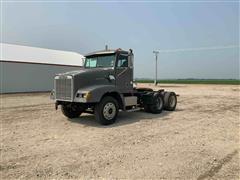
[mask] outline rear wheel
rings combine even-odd
[[[94,110],[95,118],[101,123],[99,124],[106,125],[113,124],[115,122],[119,109],[118,103],[116,99],[110,96],[106,96],[99,102],[101,103],[96,104]]]
[[[174,111],[176,107],[177,103],[177,97],[175,93],[173,92],[165,92],[164,97],[164,109],[170,111]]]
[[[162,95],[159,93],[154,93],[153,96],[153,104],[150,105],[149,108],[151,112],[152,113],[157,114],[162,112],[164,103]]]
[[[67,117],[71,119],[72,118],[74,118],[79,117],[84,110],[84,108],[79,105],[73,104],[75,105],[71,104],[65,104],[67,105],[62,105],[61,108],[63,114]]]

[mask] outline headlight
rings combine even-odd
[[[86,92],[88,93],[84,94],[83,98],[85,98],[87,100],[91,99],[92,96],[90,92]]]
[[[89,100],[92,96],[93,95],[89,92],[77,92],[76,97],[77,98],[86,99],[84,100]]]

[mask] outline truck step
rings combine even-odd
[[[127,112],[131,112],[140,111],[142,109],[138,107],[139,108],[135,108],[127,110],[125,111]]]

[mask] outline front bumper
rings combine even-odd
[[[91,100],[92,96],[91,92],[85,91],[77,91],[76,95],[74,96],[73,100],[63,99],[56,98],[56,95],[55,90],[52,90],[50,94],[50,98],[51,100],[55,100],[57,103],[57,101],[68,102],[84,103],[90,102],[88,101]]]

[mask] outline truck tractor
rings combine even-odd
[[[143,110],[148,113],[160,114],[164,110],[171,111],[175,110],[177,102],[177,95],[173,92],[168,92],[163,89],[155,91],[150,88],[140,88],[134,87],[133,76],[134,65],[133,64],[134,55],[132,50],[127,51],[120,49],[113,50],[107,49],[87,54],[84,61],[84,67],[76,71],[68,72],[56,75],[54,79],[54,88],[51,93],[51,98],[55,100],[55,107],[57,111],[59,105],[61,105],[62,113],[68,118],[77,118],[83,113],[91,113],[95,115],[95,119],[99,121],[100,124],[107,125],[114,123],[118,115],[118,111],[125,111],[129,112]]]

